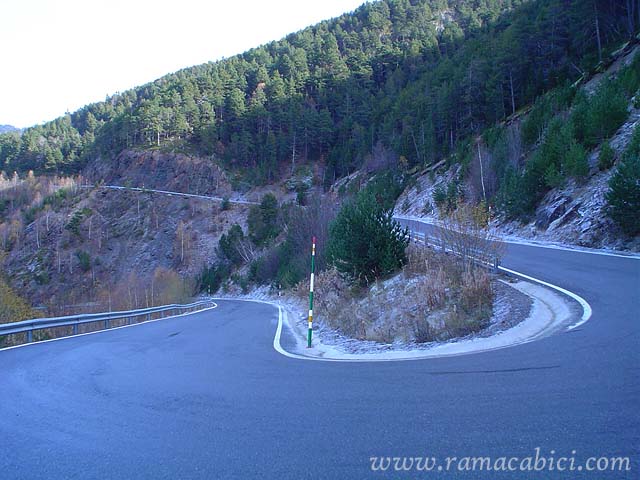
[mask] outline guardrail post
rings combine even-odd
[[[32,330],[31,329],[27,331],[27,343],[31,343],[33,340],[32,334]]]
[[[78,333],[78,325],[77,323],[73,325],[73,335],[77,335]]]
[[[109,329],[109,325],[110,325],[109,319],[106,319],[104,322],[104,329]]]

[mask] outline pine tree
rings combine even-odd
[[[620,227],[625,233],[631,236],[640,234],[640,156],[637,154],[633,155],[628,155],[619,165],[616,171],[610,180],[609,185],[610,189],[606,196],[609,206],[608,211],[609,215]]]
[[[328,248],[329,259],[338,269],[363,284],[369,283],[377,278],[394,272],[405,264],[406,258],[405,250],[409,241],[407,230],[402,228],[393,218],[393,209],[385,209],[370,192],[365,191],[360,194],[355,201],[347,204],[342,207],[330,229],[330,238]]]

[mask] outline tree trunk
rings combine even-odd
[[[295,168],[296,145],[296,132],[294,132],[292,147],[292,158],[291,175],[293,176]]]
[[[480,145],[478,142],[477,146],[480,169],[481,182],[483,195],[483,199],[486,205],[486,194],[484,178],[483,171],[482,157],[481,156]]]
[[[511,69],[509,73],[510,85],[511,102],[512,108],[512,114],[515,114],[516,109],[515,106],[515,97],[514,92],[513,77]]]
[[[597,0],[593,0],[594,9],[595,17],[595,21],[596,35],[598,50],[598,58],[599,62],[602,62],[602,51],[601,38],[599,24],[599,19],[597,7]]]
[[[632,37],[635,29],[635,14],[634,10],[635,6],[633,0],[626,0],[627,16],[627,25],[629,36]]]

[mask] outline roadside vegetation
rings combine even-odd
[[[476,1],[381,0],[232,58],[186,69],[38,126],[0,135],[0,245],[9,284],[24,287],[31,301],[56,315],[96,309],[134,308],[181,301],[197,292],[248,291],[262,285],[277,291],[299,289],[308,278],[311,236],[317,237],[316,265],[320,284],[339,285],[344,315],[332,310],[326,322],[347,322],[335,327],[351,335],[388,341],[393,338],[438,339],[476,331],[485,324],[492,296],[489,274],[475,262],[478,256],[492,264],[500,254],[491,250],[486,226],[496,212],[508,220],[530,221],[544,196],[567,185],[584,185],[592,174],[610,175],[607,212],[624,235],[638,235],[639,133],[624,151],[612,137],[640,102],[640,56],[590,89],[583,88],[637,45],[638,20],[631,2],[536,0],[526,2]],[[419,186],[417,174],[445,176],[419,210],[426,215],[437,214],[450,231],[439,243],[458,255],[415,251],[402,228],[393,219],[392,210],[402,191]],[[155,196],[150,192],[111,192],[81,189],[84,178],[58,175],[83,172],[96,180],[119,178],[124,186],[142,182],[151,169],[158,174],[151,181],[194,192],[215,192],[225,199],[220,205]],[[407,298],[420,299],[413,309],[391,317],[408,324],[400,330],[377,323],[349,325],[348,310],[368,312],[369,306],[396,293],[398,273],[407,280]],[[261,203],[247,208],[231,204],[230,197],[252,191]],[[405,199],[402,211],[414,207]]]
[[[610,180],[609,185],[610,189],[607,194],[607,199],[609,206],[609,214],[626,234],[632,236],[640,234],[640,124],[635,129],[631,140],[623,154],[620,162]]]
[[[35,310],[23,299],[16,294],[9,286],[4,279],[0,277],[0,323],[6,323],[24,320],[31,318],[35,318],[39,316],[36,310]]]
[[[442,238],[440,244],[434,247],[410,243],[404,251],[402,268],[385,277],[380,277],[368,285],[353,281],[353,277],[334,267],[318,275],[314,286],[317,318],[333,329],[348,337],[385,343],[425,343],[446,340],[479,332],[487,326],[492,315],[494,295],[491,269],[470,258],[478,256],[489,258],[500,257],[499,248],[490,243],[491,237],[477,221],[478,215],[469,209],[456,211],[448,226],[456,228]],[[308,289],[308,280],[298,285],[297,291],[302,300]]]
[[[495,200],[499,209],[508,217],[526,220],[532,215],[538,203],[548,190],[562,186],[570,179],[583,183],[589,174],[588,153],[597,146],[604,145],[598,165],[601,170],[607,170],[614,164],[614,158],[607,141],[627,119],[629,103],[640,87],[640,54],[614,77],[603,80],[591,94],[575,86],[567,85],[551,91],[538,100],[521,125],[519,147],[513,145],[513,138],[508,135],[505,127],[486,133],[486,137],[498,177],[498,187]],[[516,148],[529,148],[536,147],[523,166],[517,158],[509,162],[506,154]]]
[[[22,298],[15,293],[2,277],[0,277],[0,324],[13,322],[40,317],[39,312],[35,310]],[[8,336],[0,336],[0,348],[13,344],[13,339]]]

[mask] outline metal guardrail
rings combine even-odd
[[[72,335],[77,335],[79,325],[98,322],[103,322],[103,329],[109,329],[111,320],[127,319],[127,324],[133,323],[133,319],[143,317],[145,321],[151,320],[153,314],[160,314],[161,318],[179,312],[184,313],[188,311],[193,311],[207,305],[216,305],[212,300],[204,300],[183,305],[177,304],[167,305],[142,309],[104,313],[82,314],[61,317],[41,318],[33,319],[10,323],[0,324],[0,336],[25,333],[27,343],[33,342],[33,332],[39,330],[61,327],[73,327],[73,331]]]
[[[435,248],[439,248],[444,252],[452,253],[457,256],[462,256],[461,252],[456,251],[456,249],[446,246],[443,241],[442,238],[409,229],[410,233],[410,239],[417,243],[422,243],[426,246],[431,246]],[[464,253],[468,258],[475,262],[489,267],[495,271],[499,270],[500,262],[500,258],[496,255],[488,257],[483,249],[474,249],[472,248]]]

